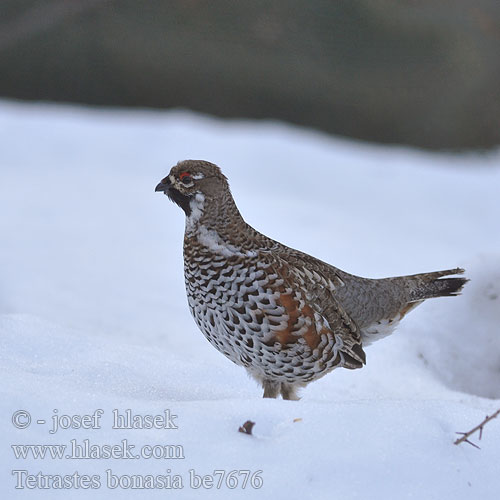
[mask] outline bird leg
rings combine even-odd
[[[263,383],[264,393],[263,397],[266,398],[277,399],[280,393],[281,393],[283,400],[298,400],[300,399],[296,393],[296,388],[291,384],[286,384],[278,382],[268,380],[264,380]]]
[[[297,401],[300,399],[296,393],[296,388],[292,385],[282,383],[281,386],[281,393],[283,400],[292,400]]]
[[[268,380],[264,380],[263,383],[264,393],[263,397],[266,398],[276,399],[278,397],[280,390],[280,384],[281,383]]]

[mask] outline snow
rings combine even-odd
[[[0,101],[0,234],[0,406],[4,431],[1,440],[1,498],[77,499],[82,498],[173,498],[458,499],[497,499],[500,482],[500,420],[485,427],[480,451],[468,445],[453,446],[457,432],[469,430],[500,407],[500,151],[483,154],[435,154],[398,147],[384,147],[337,139],[312,131],[273,122],[223,121],[182,111],[156,112],[113,111]],[[461,297],[430,300],[407,316],[394,334],[367,348],[367,366],[359,371],[338,370],[305,389],[299,402],[261,399],[261,389],[239,368],[217,353],[201,335],[189,314],[184,291],[182,263],[183,213],[153,188],[177,161],[188,158],[208,159],[222,166],[239,207],[249,224],[279,240],[353,273],[377,278],[464,266],[470,279]],[[182,445],[184,460],[55,460],[15,459],[11,444],[69,444],[72,439],[104,445],[119,445],[125,438],[139,449],[145,445]],[[102,486],[94,490],[16,489],[15,469],[48,475],[100,475]],[[191,488],[189,470],[205,476],[217,470],[262,472],[263,489]],[[181,475],[184,482],[180,491],[108,489],[105,471],[120,475]],[[142,415],[162,415],[167,409],[177,416],[178,429],[112,430],[112,410]],[[98,408],[104,410],[100,429],[69,429],[49,434],[55,408],[59,415],[93,415]],[[28,429],[15,429],[10,419],[17,410],[27,410],[34,420]],[[256,422],[253,437],[236,432],[247,419]]]

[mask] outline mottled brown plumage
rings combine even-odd
[[[280,393],[284,399],[297,399],[297,389],[339,367],[351,369],[361,368],[366,362],[364,346],[391,333],[400,320],[411,310],[427,298],[458,294],[466,281],[462,278],[445,278],[449,275],[464,273],[462,269],[375,280],[351,275],[315,258],[281,244],[256,231],[244,221],[235,204],[226,178],[216,165],[203,161],[188,160],[178,163],[156,188],[180,206],[186,214],[186,227],[184,245],[185,282],[190,309],[197,324],[211,344],[235,363],[242,366],[264,386],[264,397],[277,397]]]

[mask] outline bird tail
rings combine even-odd
[[[460,294],[464,286],[469,280],[462,277],[446,277],[459,274],[463,274],[466,270],[459,268],[454,269],[414,275],[416,286],[412,291],[412,300],[423,300],[430,298],[449,296],[455,296]]]
[[[394,287],[395,280],[400,286],[399,290],[404,297],[403,301],[398,301],[396,313],[392,303],[389,308],[392,312],[384,317],[380,318],[371,318],[362,329],[361,333],[364,347],[392,333],[396,325],[404,318],[406,314],[412,310],[428,298],[459,295],[463,287],[468,280],[461,277],[446,277],[461,274],[465,272],[461,267],[456,269],[391,278],[381,280],[380,284],[384,287],[388,287],[392,290]]]

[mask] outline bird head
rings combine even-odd
[[[182,208],[188,218],[196,207],[196,206],[203,205],[206,200],[216,199],[229,191],[229,187],[226,178],[222,173],[219,167],[209,162],[200,160],[186,160],[179,163],[171,169],[170,173],[157,185],[155,191],[164,193],[172,201]]]

